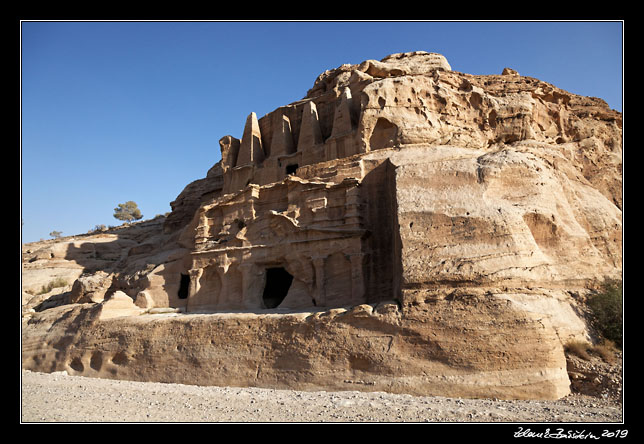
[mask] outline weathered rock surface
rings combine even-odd
[[[30,294],[56,273],[76,280],[67,299],[61,297],[23,317],[23,367],[35,371],[67,371],[76,375],[195,384],[346,390],[372,390],[447,396],[514,398],[559,398],[571,392],[562,343],[591,336],[581,314],[585,296],[602,278],[622,275],[622,116],[599,99],[580,97],[506,67],[501,75],[476,76],[453,71],[442,55],[415,51],[341,67],[321,74],[305,98],[260,117],[250,113],[241,139],[226,135],[220,140],[221,160],[177,197],[167,217],[108,232],[23,247],[23,290]]]
[[[566,363],[554,332],[545,320],[526,312],[508,309],[506,301],[472,297],[457,301],[437,301],[400,308],[395,302],[318,312],[279,313],[161,314],[115,317],[117,310],[132,310],[132,302],[120,301],[117,308],[107,310],[109,304],[64,306],[35,314],[30,321],[30,334],[23,337],[23,368],[48,372],[65,370],[71,374],[109,378],[205,385],[220,385],[312,389],[385,391],[399,393],[508,398],[558,398],[568,393],[568,379],[564,370]]]
[[[111,286],[112,278],[113,276],[103,271],[99,271],[93,274],[82,275],[74,282],[70,296],[70,303],[85,303],[94,302],[98,303],[104,300],[107,292]]]

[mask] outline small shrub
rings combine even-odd
[[[49,292],[54,288],[66,287],[64,286],[68,285],[68,283],[64,278],[58,277],[46,284],[42,286],[40,292],[37,294],[44,294]]]
[[[592,345],[586,342],[580,341],[571,341],[565,345],[565,348],[569,353],[579,357],[585,360],[589,360],[592,358],[588,352],[592,347]]]
[[[592,353],[596,354],[602,358],[605,362],[609,363],[613,363],[616,358],[616,352],[617,350],[614,342],[607,340],[605,340],[598,344],[592,347]]]
[[[621,281],[607,279],[602,284],[599,290],[595,292],[589,297],[588,304],[592,314],[592,322],[597,331],[606,339],[614,342],[617,346],[621,348],[623,331],[622,298],[622,285]]]
[[[603,340],[601,343],[594,345],[584,341],[571,341],[565,345],[565,351],[570,354],[588,361],[591,361],[591,354],[600,357],[605,362],[611,364],[616,361],[617,353],[617,349],[614,343],[608,340]]]

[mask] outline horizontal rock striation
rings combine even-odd
[[[464,397],[527,398],[558,398],[568,393],[569,382],[564,370],[566,363],[548,322],[525,312],[508,309],[506,302],[485,298],[464,299],[456,301],[437,301],[400,307],[394,302],[317,312],[280,313],[148,314],[131,317],[114,317],[107,308],[83,305],[59,307],[40,314],[31,321],[34,332],[23,338],[23,368],[49,372],[66,370],[69,374],[106,378],[205,385],[369,391]]]

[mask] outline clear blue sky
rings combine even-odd
[[[454,71],[476,74],[500,74],[504,67],[514,68],[522,75],[535,77],[573,93],[603,98],[615,110],[622,111],[623,22],[466,22],[21,22],[21,154],[22,242],[49,238],[52,230],[62,231],[64,236],[85,233],[99,224],[120,225],[113,217],[113,208],[129,199],[137,202],[146,219],[170,211],[170,204],[188,183],[205,176],[208,169],[220,159],[218,140],[228,134],[241,138],[246,117],[252,110],[260,117],[281,106],[303,98],[319,73],[346,63],[354,64],[395,53],[419,50],[444,54]]]

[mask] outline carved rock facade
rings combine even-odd
[[[264,303],[264,290],[279,273],[285,279],[279,308],[331,307],[399,298],[407,287],[441,288],[441,284],[538,286],[565,288],[573,281],[582,288],[587,280],[620,272],[621,263],[621,116],[596,99],[581,98],[507,68],[501,76],[475,76],[453,72],[442,55],[417,52],[391,55],[379,62],[372,60],[323,73],[303,100],[277,109],[258,120],[254,112],[248,116],[241,140],[228,135],[220,140],[222,159],[209,173],[210,181],[220,187],[184,214],[181,243],[190,253],[182,261],[185,302],[171,298],[171,305],[193,310],[250,309],[272,308],[272,302]],[[170,216],[167,225],[176,224],[177,217]],[[590,167],[601,163],[607,168]]]
[[[110,315],[110,305],[59,308],[63,322],[44,312],[34,314],[23,334],[23,366],[34,369],[61,369],[92,376],[219,385],[377,390],[449,396],[489,396],[509,398],[558,398],[570,392],[562,343],[589,335],[578,313],[588,290],[605,277],[620,277],[622,266],[621,115],[599,99],[580,97],[506,68],[501,75],[477,76],[454,72],[442,55],[416,51],[348,65],[321,74],[305,98],[261,117],[248,115],[241,140],[229,135],[220,139],[221,160],[177,197],[160,233],[138,241],[112,268],[111,288],[100,290],[107,298],[119,290],[119,313],[132,313],[127,317]],[[93,365],[94,355],[77,350],[94,350],[106,365]],[[170,307],[172,313],[145,315]]]

